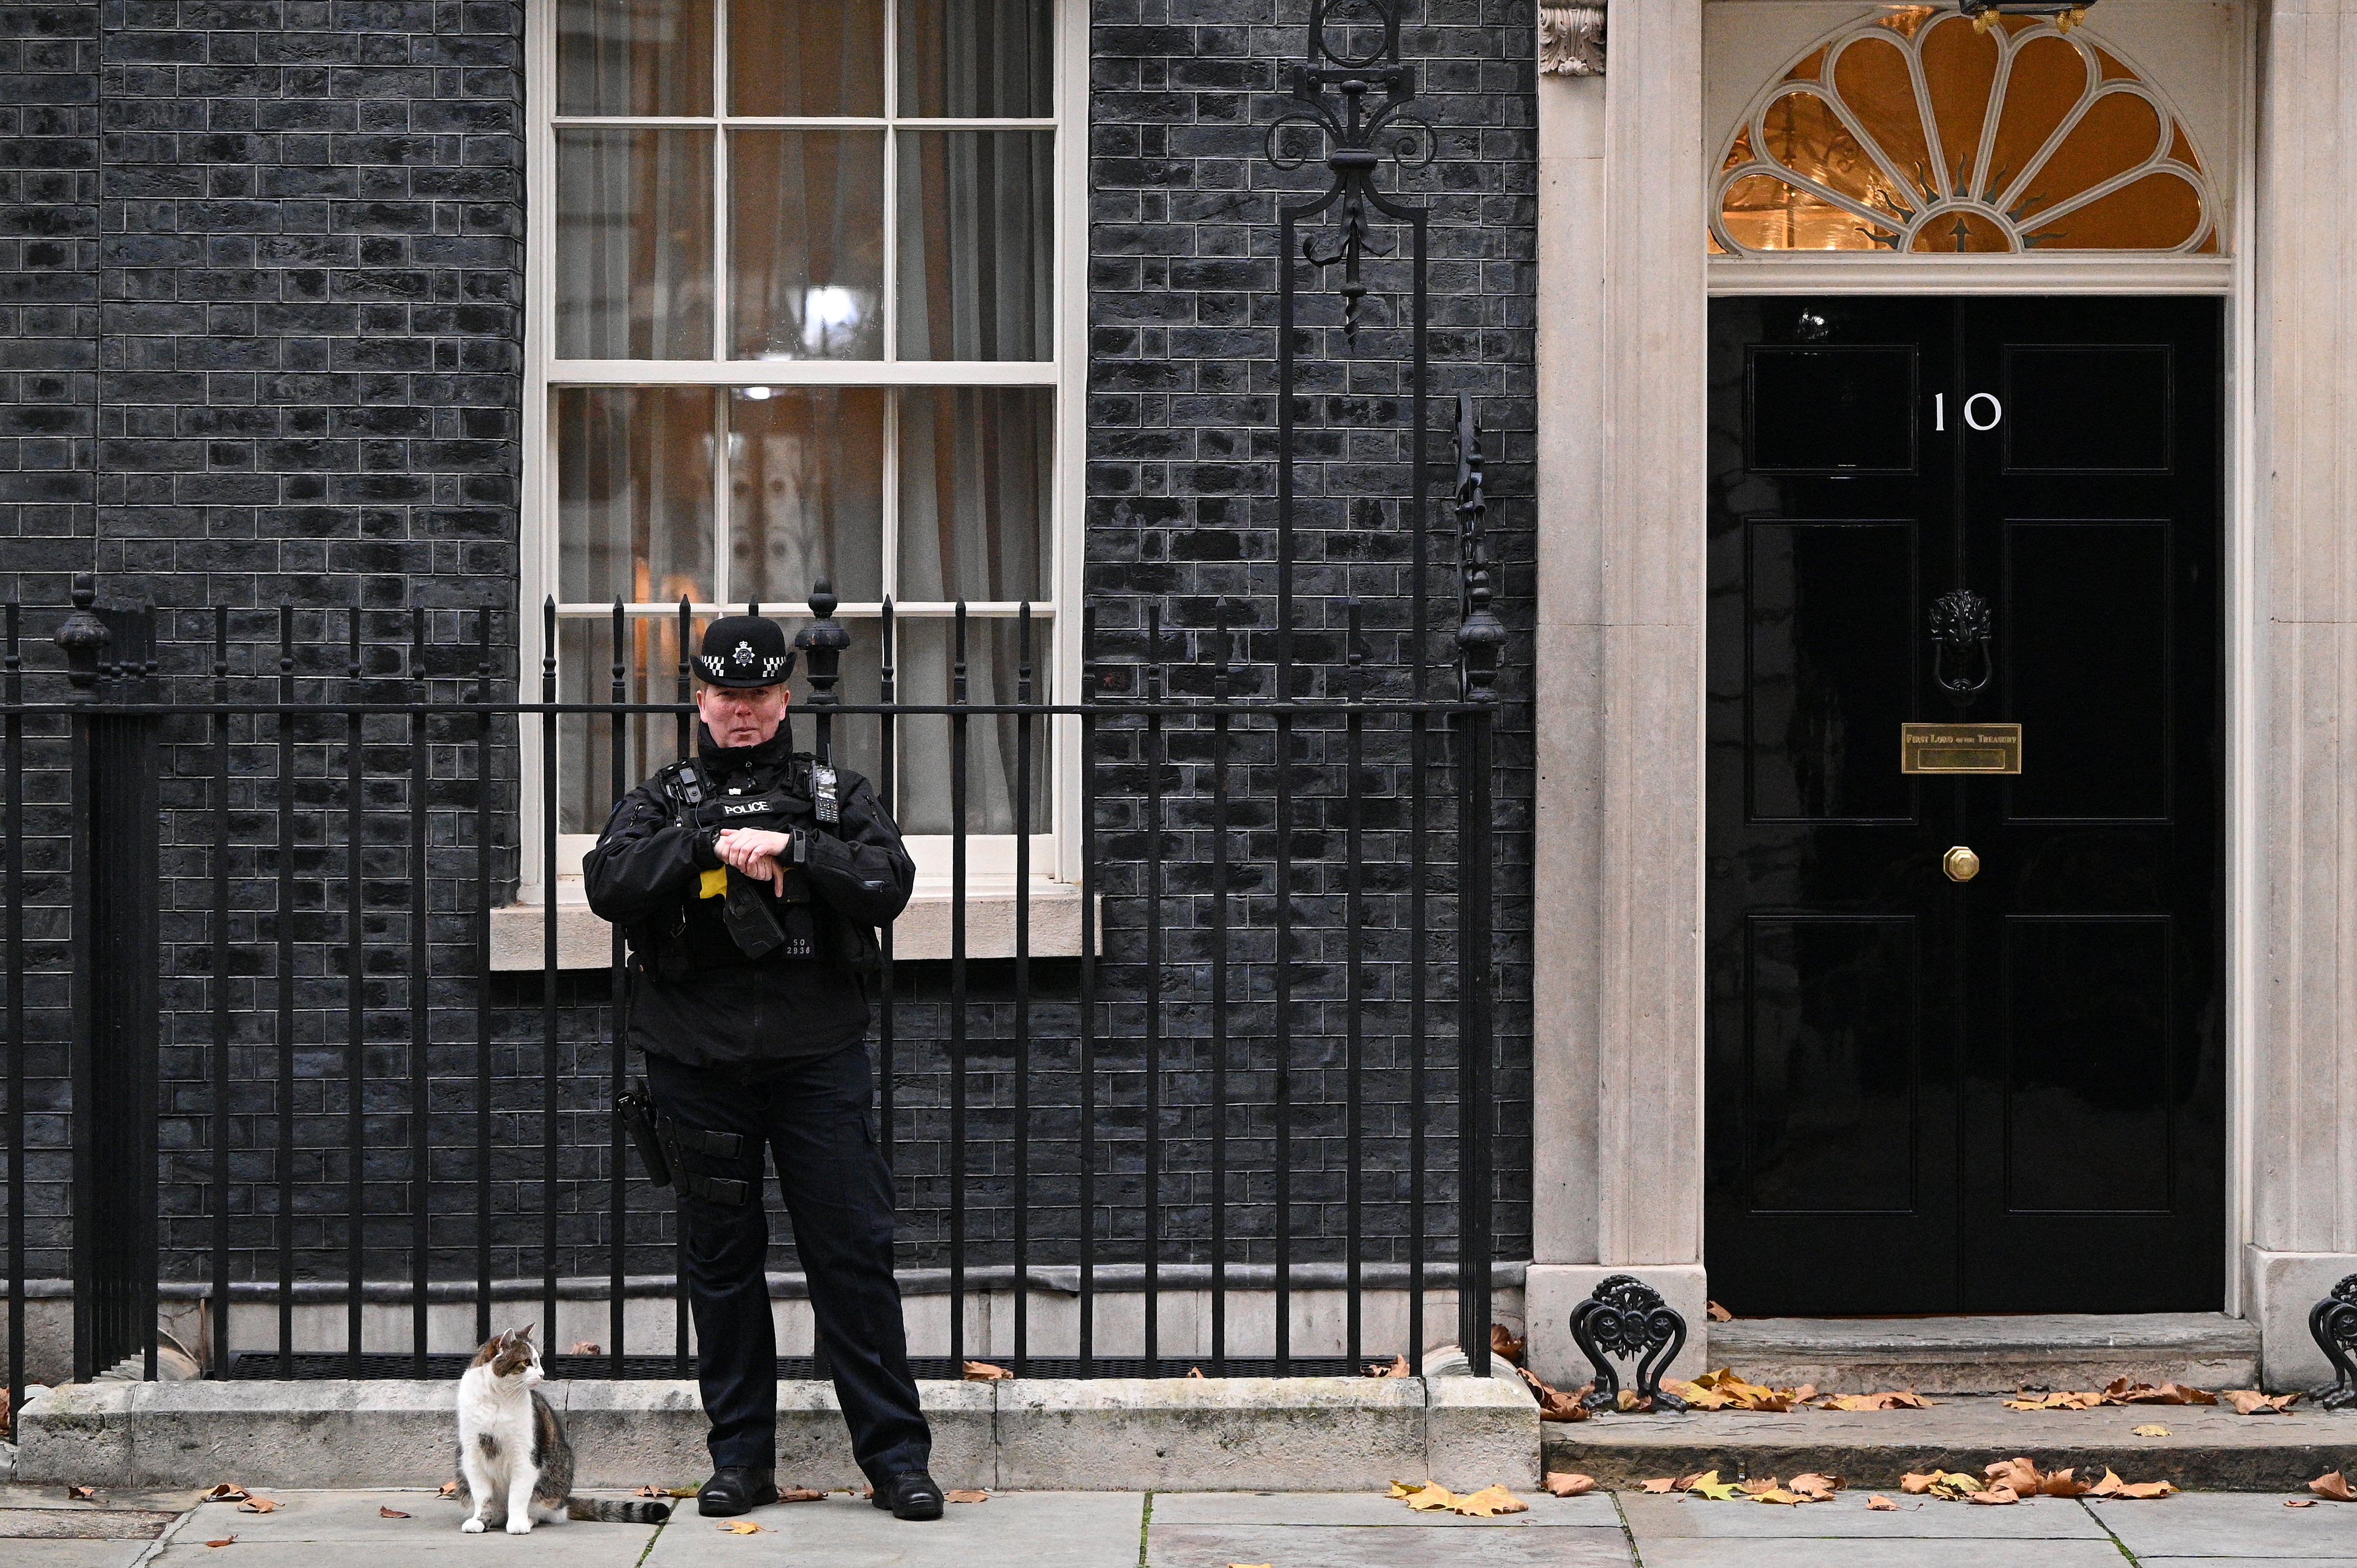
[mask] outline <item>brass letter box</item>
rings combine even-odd
[[[1902,723],[1902,772],[1908,774],[1938,774],[2016,775],[2021,772],[2022,730],[2018,724]]]

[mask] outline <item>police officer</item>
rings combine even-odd
[[[590,907],[627,931],[632,952],[631,1042],[644,1051],[655,1141],[679,1197],[714,1477],[700,1491],[700,1512],[728,1517],[775,1500],[776,1349],[765,1268],[769,1229],[762,1190],[764,1148],[771,1153],[806,1275],[815,1326],[874,1503],[902,1519],[940,1519],[943,1496],[928,1473],[930,1433],[907,1362],[905,1326],[892,1268],[892,1180],[871,1134],[866,971],[875,952],[874,927],[896,918],[909,898],[915,871],[897,829],[864,778],[790,751],[784,720],[794,655],[776,624],[749,614],[714,620],[697,658],[700,755],[668,768],[619,802],[584,866]]]

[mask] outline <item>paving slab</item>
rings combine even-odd
[[[153,1562],[160,1568],[190,1568],[208,1562],[214,1568],[234,1568],[204,1541],[235,1537],[237,1563],[251,1568],[288,1568],[364,1552],[368,1561],[389,1567],[420,1562],[442,1562],[453,1552],[501,1552],[501,1560],[560,1561],[582,1568],[632,1568],[657,1530],[651,1526],[577,1522],[539,1526],[521,1539],[498,1532],[469,1536],[460,1531],[466,1508],[425,1490],[265,1492],[280,1508],[268,1514],[243,1513],[226,1502],[204,1504],[177,1530]],[[380,1510],[388,1508],[412,1517],[387,1520]]]
[[[942,1521],[902,1521],[860,1499],[833,1497],[823,1501],[764,1508],[746,1516],[763,1527],[761,1534],[737,1536],[691,1511],[677,1518],[658,1535],[644,1568],[745,1568],[748,1563],[823,1563],[828,1568],[1128,1568],[1137,1561],[1145,1500],[1140,1493],[995,1493],[986,1503],[950,1505]]]
[[[1167,1525],[1157,1522],[1148,1530],[1147,1568],[1229,1568],[1234,1564],[1272,1564],[1278,1568],[1630,1568],[1634,1560],[1623,1532],[1600,1529],[1436,1531],[1425,1529],[1365,1526]],[[1109,1559],[1099,1568],[1114,1568]]]
[[[2111,1540],[2050,1540],[2029,1544],[2018,1539],[1779,1540],[1684,1538],[1641,1543],[1644,1568],[2126,1568],[2126,1560]]]
[[[148,1541],[114,1541],[50,1539],[7,1541],[0,1555],[13,1568],[131,1568],[150,1548]]]
[[[1409,1509],[1400,1500],[1377,1493],[1156,1493],[1151,1516],[1155,1525],[1351,1526],[1411,1526],[1427,1528],[1621,1527],[1610,1497],[1599,1492],[1570,1499],[1518,1489],[1515,1494],[1532,1506],[1525,1513],[1482,1519]]]
[[[28,1539],[153,1540],[177,1517],[176,1513],[128,1509],[0,1508],[0,1541]]]
[[[2122,1406],[2083,1411],[2009,1412],[1996,1397],[1943,1400],[1929,1410],[1858,1412],[1803,1411],[1780,1414],[1725,1412],[1601,1416],[1583,1423],[1546,1423],[1544,1434],[1545,1468],[1588,1473],[1608,1487],[1630,1488],[1647,1478],[1715,1469],[1728,1477],[1813,1471],[1846,1476],[1852,1487],[1889,1489],[1908,1471],[1936,1467],[1976,1473],[1995,1460],[2027,1455],[2045,1467],[2109,1466],[2131,1480],[2164,1479],[2201,1490],[2298,1490],[2315,1476],[2341,1466],[2357,1443],[2357,1413],[2296,1408],[2289,1413],[2245,1418],[2222,1406]],[[2131,1430],[2145,1423],[2165,1426],[2166,1437],[2138,1437]]]
[[[2357,1559],[2357,1505],[2323,1502],[2313,1508],[2284,1508],[2282,1495],[2228,1495],[2194,1493],[2160,1499],[2158,1503],[2119,1502],[2093,1504],[2098,1518],[2139,1560],[2150,1556],[2201,1558],[2250,1557],[2277,1560]]]
[[[1846,1490],[1830,1502],[1792,1507],[1699,1500],[1688,1497],[1623,1493],[1619,1500],[1631,1530],[1650,1558],[1652,1541],[1679,1539],[1760,1540],[1779,1539],[2104,1539],[2104,1526],[2072,1499],[2044,1498],[2007,1506],[1979,1506],[1891,1494],[1896,1511],[1872,1511],[1866,1507],[1871,1493]]]

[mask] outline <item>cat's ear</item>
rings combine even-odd
[[[528,1326],[520,1330],[514,1332],[513,1337],[519,1341],[529,1342],[537,1326],[535,1323]]]

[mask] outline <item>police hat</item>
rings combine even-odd
[[[695,667],[697,674],[708,684],[726,689],[757,688],[781,682],[791,675],[796,658],[781,629],[768,618],[749,614],[720,618],[707,625]]]

